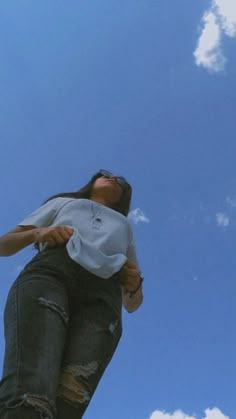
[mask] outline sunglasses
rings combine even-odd
[[[110,178],[115,176],[116,180],[119,185],[123,187],[125,185],[128,183],[126,179],[125,178],[121,176],[117,176],[110,172],[106,170],[101,169],[100,171],[99,169],[99,173],[103,176],[107,178]]]

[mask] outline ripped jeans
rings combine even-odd
[[[122,333],[121,311],[122,301],[118,273],[107,279],[102,279],[88,272],[69,257],[65,247],[46,250],[38,254],[27,264],[10,289],[6,304],[4,316],[5,338],[6,345],[2,380],[0,384],[0,419],[78,419],[82,417],[101,378],[114,353]]]

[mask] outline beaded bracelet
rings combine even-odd
[[[131,298],[138,292],[141,287],[144,280],[144,279],[141,275],[140,277],[140,282],[136,290],[132,291],[129,292],[129,298]]]

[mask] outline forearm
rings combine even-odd
[[[0,256],[10,256],[16,253],[22,249],[35,242],[35,229],[29,229],[31,230],[21,232],[13,233],[8,233],[0,237]]]
[[[123,286],[122,288],[123,304],[125,308],[128,312],[132,312],[138,309],[142,303],[143,302],[143,298],[142,287],[136,293],[131,296],[130,297],[130,292],[128,292]]]

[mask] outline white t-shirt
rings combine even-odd
[[[124,263],[129,259],[138,266],[135,249],[134,237],[132,229],[127,217],[108,207],[88,199],[81,199],[58,197],[49,201],[28,216],[18,224],[24,226],[29,225],[33,225],[37,227],[43,227],[61,225],[65,225],[74,229],[74,232],[66,246],[69,256],[87,270],[96,275],[103,278],[108,278],[120,270]],[[44,249],[48,244],[40,244],[40,251]]]

